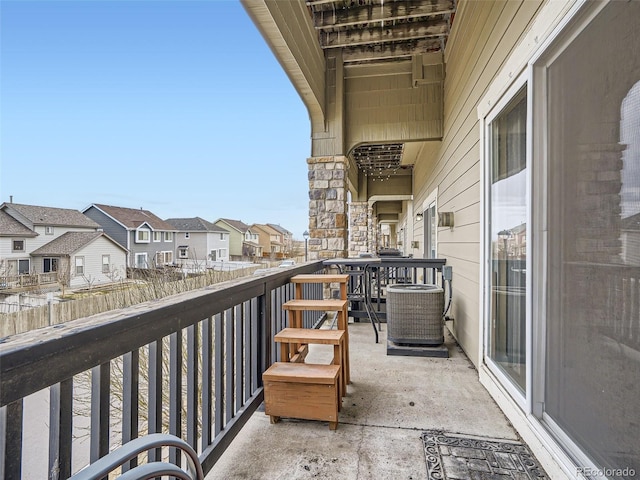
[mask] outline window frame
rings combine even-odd
[[[577,2],[563,11],[561,19],[549,30],[548,19],[557,18],[557,6],[542,6],[541,20],[536,20],[528,34],[533,43],[522,43],[512,52],[505,65],[490,83],[486,94],[481,98],[477,108],[480,125],[481,180],[480,184],[481,236],[480,323],[480,336],[483,346],[479,351],[478,363],[481,382],[506,411],[510,420],[522,423],[523,428],[545,445],[551,446],[561,470],[575,472],[576,466],[588,467],[597,470],[597,466],[584,453],[544,411],[545,396],[547,300],[546,280],[548,275],[547,218],[548,204],[548,149],[547,68],[591,23],[611,1],[598,2]],[[527,166],[529,173],[529,227],[527,270],[531,273],[527,286],[528,301],[527,340],[527,390],[525,402],[518,402],[508,389],[508,382],[486,366],[485,359],[487,305],[485,291],[487,280],[486,230],[487,226],[486,188],[487,142],[485,131],[485,119],[503,93],[510,90],[521,74],[528,78],[527,103],[528,112],[527,151],[531,163]],[[538,44],[538,36],[532,37],[539,31],[543,40]],[[545,260],[533,262],[533,258]]]
[[[139,228],[137,229],[136,230],[135,239],[135,243],[148,244],[150,243],[151,239],[151,230],[147,228]]]
[[[24,253],[26,250],[26,239],[12,239],[12,244],[11,242],[12,248],[12,252],[15,253]],[[17,243],[18,244],[22,244],[20,248],[16,248]]]
[[[438,206],[438,188],[436,187],[427,197],[422,204],[421,210],[423,215],[423,242],[424,246],[423,257],[429,259],[431,250],[434,251],[434,258],[438,258],[438,250],[437,246],[438,242],[438,228],[437,224]],[[431,217],[429,212],[431,208],[435,208],[435,225],[434,230],[435,238],[435,242],[432,250],[431,247],[431,236],[428,234],[431,233],[431,226],[428,224]]]
[[[148,256],[147,252],[141,252],[139,253],[135,253],[134,260],[134,268],[148,268]],[[140,266],[140,263],[139,258],[140,258],[144,259],[143,264],[144,262],[144,266]]]
[[[103,274],[107,274],[110,273],[111,262],[110,261],[110,254],[103,254],[102,257],[102,266],[101,270]],[[105,264],[105,257],[107,261]]]
[[[17,274],[20,275],[29,275],[31,272],[31,262],[29,258],[24,258],[20,259],[17,259]],[[26,261],[27,268],[25,273],[22,266],[23,266]]]
[[[43,273],[56,273],[58,272],[59,264],[59,258],[57,257],[44,257],[42,266],[43,268]],[[49,269],[47,270],[46,264],[48,260],[49,264]]]
[[[581,448],[576,444],[544,409],[547,349],[546,350],[548,293],[546,283],[549,275],[548,266],[549,251],[548,244],[549,173],[550,169],[549,141],[549,119],[551,115],[547,101],[548,92],[547,85],[549,67],[572,45],[574,40],[588,28],[596,18],[611,2],[586,2],[575,6],[562,24],[558,25],[529,62],[532,66],[533,96],[533,128],[536,134],[532,139],[532,147],[535,154],[533,158],[537,168],[534,172],[533,182],[538,186],[533,193],[532,201],[536,208],[532,215],[537,227],[533,233],[538,237],[531,250],[532,254],[541,260],[534,265],[534,282],[536,295],[533,299],[533,312],[537,320],[532,333],[533,345],[532,349],[536,355],[532,367],[536,375],[533,386],[530,412],[534,418],[540,421],[545,429],[570,457],[573,463],[597,471],[601,470]]]
[[[83,256],[75,256],[74,259],[74,272],[75,276],[83,276],[85,273],[85,257]]]
[[[491,243],[489,239],[491,224],[491,167],[493,160],[491,138],[491,125],[505,110],[510,103],[522,90],[526,88],[526,179],[527,191],[525,196],[526,202],[526,215],[527,229],[531,228],[533,203],[531,183],[532,177],[532,98],[533,94],[532,67],[527,67],[512,81],[502,95],[480,119],[481,127],[481,201],[482,222],[481,235],[481,263],[482,267],[481,296],[482,313],[481,320],[482,338],[481,361],[498,380],[514,402],[524,411],[529,412],[531,407],[532,363],[532,293],[533,275],[528,275],[525,290],[525,349],[525,394],[489,355],[491,327],[491,289],[487,287],[491,285]],[[526,261],[527,272],[532,272],[532,249],[528,249]],[[531,244],[529,237],[527,242]]]

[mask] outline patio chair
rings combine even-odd
[[[155,449],[166,447],[174,448],[185,453],[188,464],[188,471],[173,464],[162,461],[156,461],[136,466],[116,477],[122,480],[140,480],[158,478],[164,475],[182,480],[204,480],[203,470],[196,453],[190,445],[177,436],[157,433],[148,435],[134,439],[109,453],[72,476],[70,480],[92,480],[105,478],[141,453]]]
[[[373,328],[375,336],[375,342],[379,343],[379,331],[381,331],[381,322],[371,302],[370,288],[369,285],[370,278],[369,274],[370,270],[366,267],[361,269],[347,271],[351,277],[350,282],[352,287],[347,296],[347,298],[351,304],[356,303],[363,305],[367,316]]]

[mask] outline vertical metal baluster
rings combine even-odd
[[[235,391],[235,412],[239,412],[243,405],[243,378],[245,369],[243,367],[244,363],[243,358],[243,333],[244,303],[235,307],[236,312],[235,319],[235,355],[234,353],[236,368]]]
[[[255,392],[258,388],[262,386],[262,374],[271,364],[269,359],[272,358],[272,346],[275,344],[273,338],[270,319],[271,317],[271,303],[267,300],[270,295],[270,291],[265,294],[257,298],[257,309],[255,319],[252,323],[251,328],[251,336],[252,364],[255,365],[255,370],[252,383],[252,392]]]
[[[212,343],[213,339],[212,324],[212,318],[207,318],[202,323],[202,417],[202,450],[204,451],[212,442],[212,413],[213,399],[212,376]]]
[[[71,462],[72,422],[73,414],[72,410],[73,377],[50,387],[49,448],[49,479],[63,479],[71,476]]]
[[[252,360],[250,348],[250,343],[251,339],[250,332],[250,327],[255,309],[254,306],[254,299],[246,302],[246,309],[244,319],[243,331],[244,339],[243,345],[245,369],[244,380],[244,400],[247,401],[250,397],[252,392],[251,389],[251,380],[254,371],[252,367]]]
[[[186,441],[195,449],[197,449],[198,423],[198,417],[197,413],[198,407],[198,345],[199,341],[198,328],[198,324],[187,327],[187,410]]]
[[[220,433],[224,425],[224,415],[223,411],[224,399],[224,373],[223,369],[224,363],[223,321],[222,314],[215,315],[215,345],[214,349],[215,389],[215,409],[214,413],[215,419],[215,426],[214,430],[216,438]]]
[[[234,408],[233,398],[234,392],[234,360],[233,356],[234,320],[235,312],[232,308],[226,311],[225,318],[225,350],[226,354],[225,377],[225,401],[226,421],[228,422],[233,418],[234,414],[233,408]]]
[[[91,391],[91,426],[90,459],[91,463],[95,462],[109,452],[109,422],[110,414],[109,410],[110,406],[110,362],[108,362],[92,368]]]
[[[162,369],[163,345],[163,341],[161,339],[149,344],[148,387],[148,433],[162,433],[162,412],[163,408],[162,393],[163,367]],[[150,450],[148,456],[150,462],[161,460],[161,448]]]
[[[252,368],[246,373],[251,375],[251,393],[255,392],[262,383],[262,372],[260,369],[260,357],[258,357],[259,350],[258,345],[260,339],[258,337],[258,324],[263,323],[264,319],[260,316],[261,311],[258,307],[258,299],[254,297],[251,301],[251,308],[250,323],[251,327],[249,332],[251,345],[249,358],[252,360],[248,363]]]
[[[123,445],[139,436],[138,426],[139,412],[139,350],[137,349],[123,355],[123,418],[122,443]],[[122,465],[122,473],[138,466],[138,459],[136,457]]]
[[[169,433],[182,438],[182,331],[178,331],[170,335],[170,351],[169,394]],[[181,461],[180,454],[177,449],[173,448],[169,452],[169,462],[174,464],[180,467]]]
[[[21,479],[22,447],[23,400],[21,399],[0,408],[0,451],[2,462],[0,462],[0,478],[7,479]]]

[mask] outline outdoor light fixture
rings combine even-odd
[[[305,262],[309,261],[308,260],[308,245],[309,233],[306,229],[303,233],[303,237],[305,241]]]
[[[422,221],[423,217],[423,213],[419,212],[416,215],[416,221]]]
[[[438,214],[438,227],[453,227],[454,225],[454,213],[452,212],[442,212]]]

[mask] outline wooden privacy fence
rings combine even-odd
[[[176,281],[168,281],[161,278],[154,278],[145,283],[133,284],[122,284],[109,293],[100,293],[98,288],[87,296],[83,298],[60,302],[0,315],[0,338],[52,325],[58,324],[112,310],[123,308],[143,302],[162,298],[171,295],[234,279],[252,274],[259,266],[239,270],[225,271],[217,271],[212,275],[195,276]]]

